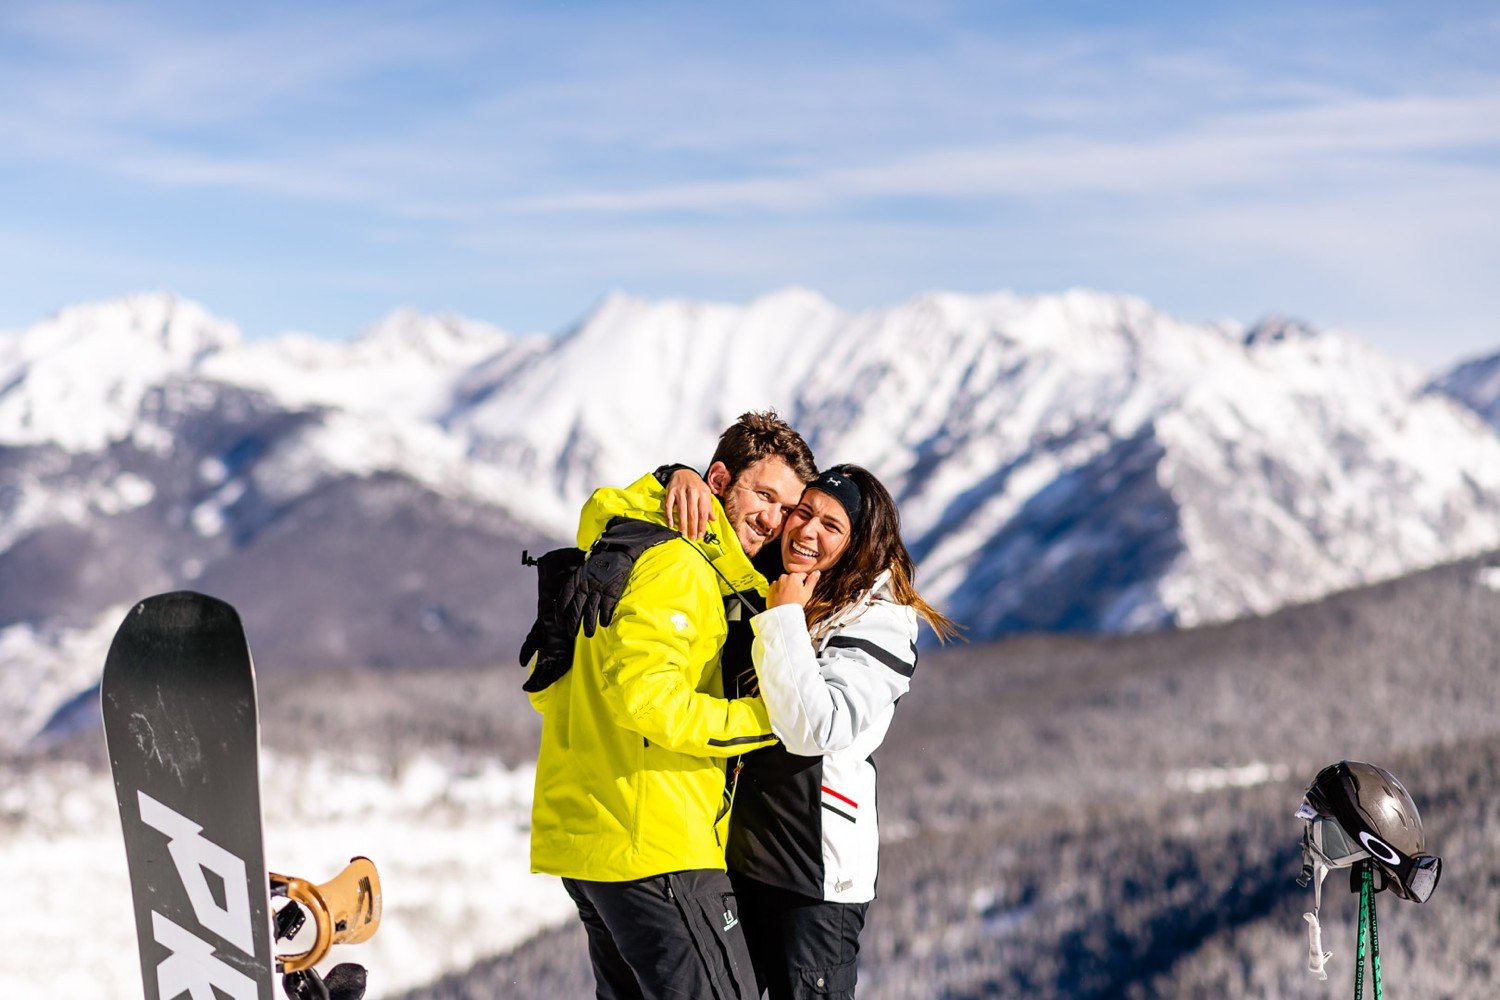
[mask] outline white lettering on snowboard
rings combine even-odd
[[[201,835],[203,827],[138,789],[141,821],[168,837],[168,850],[198,923],[252,958],[256,955],[246,866],[244,861]],[[213,947],[161,914],[153,910],[153,929],[157,941],[173,953],[157,967],[161,1000],[172,1000],[187,991],[193,1000],[215,1000],[213,985],[227,992],[236,1000],[256,1000],[256,982],[215,957]],[[222,907],[215,899],[206,874],[214,874],[222,881],[224,901]]]
[[[173,1000],[186,992],[193,1000],[220,1000],[214,988],[221,990],[233,1000],[258,1000],[257,983],[251,978],[215,957],[213,946],[153,910],[153,930],[156,941],[172,952],[157,968],[158,991],[161,1000]]]

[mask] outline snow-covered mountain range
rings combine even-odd
[[[1081,291],[1041,297],[928,295],[885,310],[847,313],[809,290],[788,289],[740,306],[610,295],[577,327],[556,337],[514,335],[480,322],[402,312],[345,344],[294,336],[251,343],[200,306],[164,293],[70,308],[24,331],[0,334],[0,732],[30,736],[95,679],[110,632],[131,600],[182,585],[218,594],[240,606],[263,670],[341,665],[490,663],[510,658],[530,609],[532,580],[517,556],[570,537],[576,509],[594,485],[626,482],[666,460],[705,464],[718,432],[743,411],[773,406],[803,431],[821,461],[868,464],[899,499],[923,589],[980,637],[1028,629],[1133,630],[1227,620],[1500,546],[1500,356],[1432,380],[1345,333],[1272,318],[1249,328],[1177,321],[1138,299]]]
[[[1500,428],[1500,352],[1463,363],[1433,382],[1433,390],[1453,397],[1480,414],[1492,425]]]

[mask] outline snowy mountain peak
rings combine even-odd
[[[199,368],[208,359],[239,346],[242,338],[236,326],[213,316],[197,304],[168,293],[133,295],[110,301],[71,307],[17,335],[0,339],[0,444],[27,445],[53,444],[71,451],[97,450],[130,433],[146,392]]]
[[[793,284],[758,297],[749,304],[748,311],[769,313],[782,312],[817,313],[835,313],[840,310],[826,297],[817,291]]]
[[[199,304],[167,292],[134,294],[111,300],[68,307],[25,332],[26,351],[34,357],[54,354],[61,350],[85,348],[114,354],[144,350],[189,365],[213,352],[238,346],[242,337],[236,325],[217,318]]]
[[[465,365],[473,364],[508,347],[515,339],[510,333],[493,325],[451,314],[429,315],[407,307],[395,311],[362,333],[356,340],[359,354],[368,360],[380,356],[395,360],[420,360],[430,363]]]
[[[1476,412],[1495,428],[1500,429],[1500,353],[1464,362],[1431,383],[1429,389],[1453,398]]]
[[[839,308],[819,293],[799,286],[789,286],[758,297],[745,304],[700,301],[677,298],[655,299],[614,290],[606,295],[574,330],[572,335],[594,340],[611,337],[622,328],[639,326],[660,331],[667,336],[676,336],[685,329],[684,324],[706,323],[718,329],[784,322],[802,323],[811,318],[826,320],[843,315]]]
[[[738,307],[676,298],[653,299],[616,291],[605,296],[575,329],[573,336],[584,341],[596,342],[612,339],[623,329],[636,328],[665,333],[670,329],[681,330],[684,322],[693,322],[702,317],[718,315]]]
[[[1155,315],[1158,311],[1151,303],[1140,297],[1076,286],[1058,296],[1042,295],[1033,297],[1032,302],[1044,302],[1050,299],[1058,299],[1065,308],[1080,319],[1097,321],[1106,320],[1126,320],[1147,315]]]
[[[1245,332],[1242,339],[1246,347],[1254,348],[1294,341],[1308,341],[1316,339],[1324,332],[1305,321],[1290,317],[1271,315],[1261,319]]]
[[[1270,317],[1255,324],[1244,336],[1245,352],[1255,365],[1276,372],[1285,387],[1313,393],[1323,392],[1331,385],[1340,385],[1367,399],[1394,397],[1411,402],[1421,390],[1425,375],[1416,365],[1389,355],[1345,329],[1334,327],[1320,328],[1299,320]]]

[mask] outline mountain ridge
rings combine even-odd
[[[252,343],[201,306],[164,292],[69,308],[26,330],[0,335],[0,579],[27,580],[0,593],[0,667],[23,672],[29,634],[63,649],[57,628],[97,629],[102,616],[155,589],[260,582],[232,594],[281,662],[348,666],[390,662],[485,663],[509,657],[533,600],[507,549],[542,548],[571,536],[576,509],[594,486],[627,482],[664,461],[704,462],[720,430],[745,410],[774,407],[803,432],[821,461],[867,464],[897,496],[923,591],[982,638],[1022,631],[1135,631],[1233,620],[1500,546],[1500,433],[1483,416],[1500,395],[1500,380],[1472,367],[1430,380],[1344,331],[1271,315],[1252,325],[1183,322],[1137,297],[1075,289],[1056,295],[928,293],[884,309],[845,312],[815,291],[792,286],[741,305],[611,294],[561,336],[518,335],[481,321],[398,310],[354,340],[333,343],[296,335]],[[299,631],[284,622],[289,609],[309,609],[317,622]],[[414,579],[443,591],[414,597]]]

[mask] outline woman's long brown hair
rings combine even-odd
[[[846,549],[834,566],[823,572],[805,610],[808,624],[812,628],[852,602],[885,570],[891,570],[890,588],[896,602],[912,607],[933,630],[941,643],[959,636],[961,628],[921,597],[913,585],[913,562],[901,538],[899,510],[889,493],[872,473],[859,465],[843,464],[829,469],[851,479],[859,489],[863,500],[861,517],[852,529]]]

